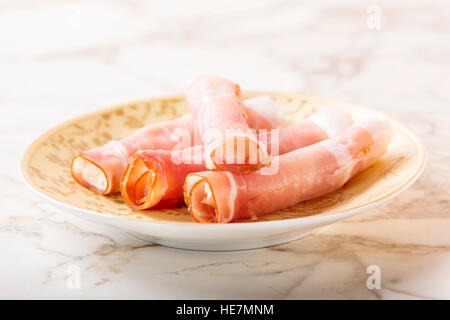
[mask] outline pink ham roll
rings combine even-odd
[[[77,182],[95,192],[103,194],[108,194],[115,193],[120,191],[120,181],[127,165],[129,157],[139,150],[170,150],[179,146],[180,142],[172,136],[178,130],[183,130],[183,137],[188,136],[188,141],[184,141],[184,147],[192,146],[201,143],[201,139],[194,139],[195,135],[199,135],[194,128],[194,121],[191,115],[187,115],[180,118],[149,125],[136,131],[133,135],[120,140],[115,140],[110,142],[105,145],[81,152],[72,160],[71,167],[72,176]],[[249,115],[248,120],[253,129],[271,129],[279,126],[281,119],[278,106],[273,100],[268,97],[259,97],[244,101],[249,104],[244,107],[245,112]]]
[[[177,151],[159,150],[153,150],[139,151],[134,155],[130,159],[121,182],[121,191],[122,195],[129,207],[133,209],[145,209],[157,206],[160,207],[166,207],[182,201],[183,197],[183,185],[186,177],[189,173],[207,170],[202,159],[202,146],[190,147],[192,148]],[[200,156],[198,160],[191,156],[196,154]]]
[[[206,170],[203,147],[197,146],[192,148],[174,151],[160,150],[154,150],[140,151],[130,158],[128,165],[121,183],[121,189],[122,195],[128,205],[134,209],[146,209],[157,206],[161,207],[183,201],[183,185],[188,174]],[[329,134],[339,132],[351,126],[352,120],[350,116],[342,111],[331,111],[317,113],[309,119],[301,121],[293,125],[277,130],[271,130],[264,138],[269,151],[276,155],[281,154],[316,143],[329,138]]]
[[[228,80],[212,76],[200,76],[190,83],[187,92],[187,101],[202,137],[205,155],[206,167],[212,170],[228,170],[236,172],[246,172],[253,171],[270,164],[270,157],[264,144],[258,140],[255,133],[250,129],[242,103],[240,89],[238,85]]]
[[[258,217],[293,205],[299,202],[326,194],[337,189],[346,183],[350,178],[371,165],[386,151],[391,135],[391,126],[388,120],[366,119],[353,126],[340,135],[305,148],[296,150],[279,157],[279,169],[277,173],[272,175],[263,175],[259,172],[253,172],[245,175],[227,172],[202,172],[189,174],[185,181],[184,192],[185,201],[194,220],[198,222],[209,223],[226,223],[243,219],[254,219]]]

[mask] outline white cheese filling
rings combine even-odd
[[[105,192],[107,187],[107,180],[102,170],[95,165],[91,163],[91,162],[80,157],[78,157],[74,160],[72,169],[75,175],[81,177],[86,183],[102,192]]]

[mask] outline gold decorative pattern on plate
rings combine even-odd
[[[22,160],[22,172],[28,183],[39,192],[48,197],[68,205],[90,211],[144,221],[194,223],[189,215],[185,206],[162,210],[133,211],[128,208],[120,195],[108,196],[97,195],[77,184],[72,178],[70,172],[70,160],[80,151],[104,144],[111,140],[125,137],[144,125],[178,117],[188,112],[183,95],[175,95],[126,104],[98,111],[66,122],[49,131],[36,140],[27,150]],[[310,215],[331,214],[361,207],[386,198],[412,181],[421,171],[425,163],[425,153],[423,145],[411,131],[395,120],[391,120],[394,128],[394,136],[388,151],[383,158],[370,168],[356,176],[340,189],[327,195],[297,204],[291,207],[262,217],[255,221],[270,221],[305,217]],[[283,107],[289,120],[294,121],[308,116],[324,107],[335,107],[344,109],[352,115],[364,113],[378,113],[372,110],[354,105],[325,98],[295,94],[246,92],[243,96],[250,97],[264,94],[269,95]]]

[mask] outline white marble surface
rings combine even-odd
[[[368,1],[346,0],[332,5],[330,1],[156,1],[22,1],[0,0],[0,140],[2,152],[0,171],[0,298],[159,298],[252,298],[257,299],[348,298],[353,299],[450,298],[450,155],[448,144],[450,137],[450,5],[448,1]],[[19,161],[26,147],[41,133],[64,120],[104,106],[151,96],[182,91],[186,80],[197,73],[212,73],[232,78],[247,89],[291,91],[321,95],[347,100],[377,108],[405,122],[423,138],[429,151],[429,164],[419,181],[393,201],[346,221],[321,229],[304,239],[271,248],[231,253],[194,252],[147,245],[118,232],[74,218],[37,197],[24,186],[19,175]],[[377,264],[381,271],[381,290],[368,290],[366,268]],[[379,28],[375,19],[377,9],[381,18]]]

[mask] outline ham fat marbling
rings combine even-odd
[[[226,223],[243,219],[254,219],[258,217],[293,205],[299,202],[326,194],[337,189],[346,183],[350,178],[371,165],[386,151],[391,135],[391,125],[388,120],[374,119],[362,120],[338,136],[292,152],[279,156],[279,169],[277,173],[272,175],[263,175],[259,172],[254,172],[247,174],[238,174],[224,171],[218,172],[207,171],[189,174],[185,181],[184,192],[185,201],[194,220],[198,222],[209,223]]]

